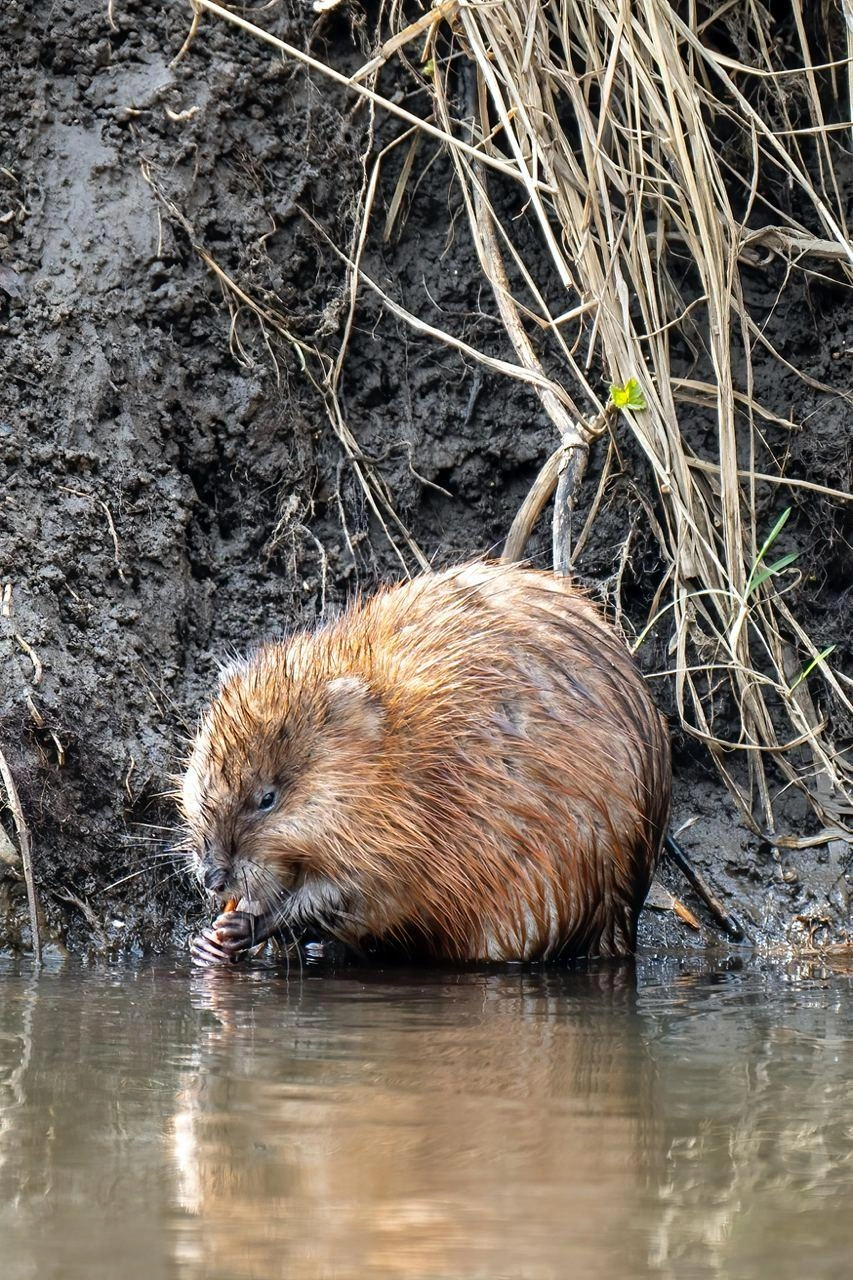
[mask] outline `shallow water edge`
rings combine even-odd
[[[36,974],[25,962],[0,961],[0,1223],[7,1280],[35,1277],[270,1277],[565,1277],[799,1277],[844,1275],[853,1247],[853,966],[689,956],[640,956],[635,965],[587,965],[569,970],[505,968],[501,972],[393,969],[193,971],[184,956],[124,966],[68,964]]]

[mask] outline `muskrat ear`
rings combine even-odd
[[[327,700],[326,725],[357,734],[362,741],[376,739],[381,733],[385,717],[380,700],[372,691],[363,679],[356,677],[339,677],[329,681],[326,688]]]

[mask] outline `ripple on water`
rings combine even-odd
[[[714,964],[693,957],[561,971],[470,972],[382,970],[192,973],[183,962],[90,970],[71,964],[35,978],[23,964],[0,963],[0,1214],[5,1278],[242,1280],[251,1277],[469,1277],[718,1280],[844,1276],[852,1256],[853,976],[842,968]]]

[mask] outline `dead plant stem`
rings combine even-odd
[[[2,749],[0,749],[0,773],[6,794],[7,805],[12,814],[16,830],[27,894],[34,961],[37,965],[41,964],[42,954],[39,921],[39,905],[34,876],[31,839],[28,826],[23,812],[14,778]]]

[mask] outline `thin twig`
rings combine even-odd
[[[201,12],[199,7],[194,0],[189,0],[193,10],[193,14],[190,27],[187,35],[180,49],[170,63],[170,69],[174,68],[177,64],[181,62],[188,52],[196,36],[200,22]]]
[[[492,156],[484,155],[461,140],[447,133],[372,90],[358,81],[339,72],[334,68],[310,55],[210,0],[191,0],[192,4],[234,25],[343,87],[375,103],[399,118],[429,134],[444,144],[480,158],[492,168],[517,181],[525,181],[515,166]],[[546,191],[550,189],[548,184],[536,183],[536,188]]]
[[[30,835],[21,805],[15,781],[4,754],[0,748],[0,775],[5,789],[7,806],[12,813],[18,838],[18,842],[27,893],[34,960],[38,966],[41,962],[42,954],[39,921],[39,906],[34,876]]]
[[[397,52],[413,39],[442,21],[450,19],[459,9],[459,0],[438,0],[429,11],[384,42],[377,54],[350,77],[351,83],[356,84],[375,74]]]
[[[745,936],[743,928],[734,916],[725,909],[706,881],[692,864],[685,851],[672,835],[667,835],[665,843],[666,852],[672,862],[681,870],[688,882],[705,904],[718,924],[736,941],[743,941]]]
[[[488,368],[550,393],[556,397],[561,393],[550,378],[537,370],[490,356],[452,334],[429,323],[391,298],[384,289],[363,270],[356,267],[351,258],[334,243],[322,227],[304,207],[296,206],[302,214],[337,256],[352,269],[357,270],[358,279],[381,299],[386,308],[416,331],[431,337],[456,350]]]
[[[122,565],[119,542],[117,533],[111,512],[106,502],[100,499],[95,499],[103,510],[107,520],[109,530],[114,546],[114,556],[118,574],[121,581],[126,584],[128,580]]]
[[[739,478],[791,488],[809,490],[838,502],[853,502],[853,492],[833,488],[799,478],[762,472],[739,469],[737,473]],[[688,457],[687,464],[690,468],[718,476],[720,469],[719,464],[703,459]]]
[[[554,572],[562,576],[568,575],[571,558],[571,523],[573,509],[585,475],[592,431],[570,415],[566,407],[567,393],[547,376],[522,323],[518,307],[512,294],[494,223],[484,166],[474,164],[470,199],[464,181],[464,173],[460,172],[468,210],[470,230],[485,272],[492,286],[501,319],[522,367],[538,376],[534,388],[545,411],[560,435],[561,445],[553,478],[556,495],[553,522],[552,551]],[[521,560],[531,526],[519,521],[517,515],[501,559]],[[482,135],[489,137],[491,133],[484,93],[475,94],[475,72],[468,71],[468,108],[473,115],[476,96],[480,101]],[[536,492],[529,506],[525,503],[523,521],[542,510],[545,479],[551,476],[550,458],[535,482]]]

